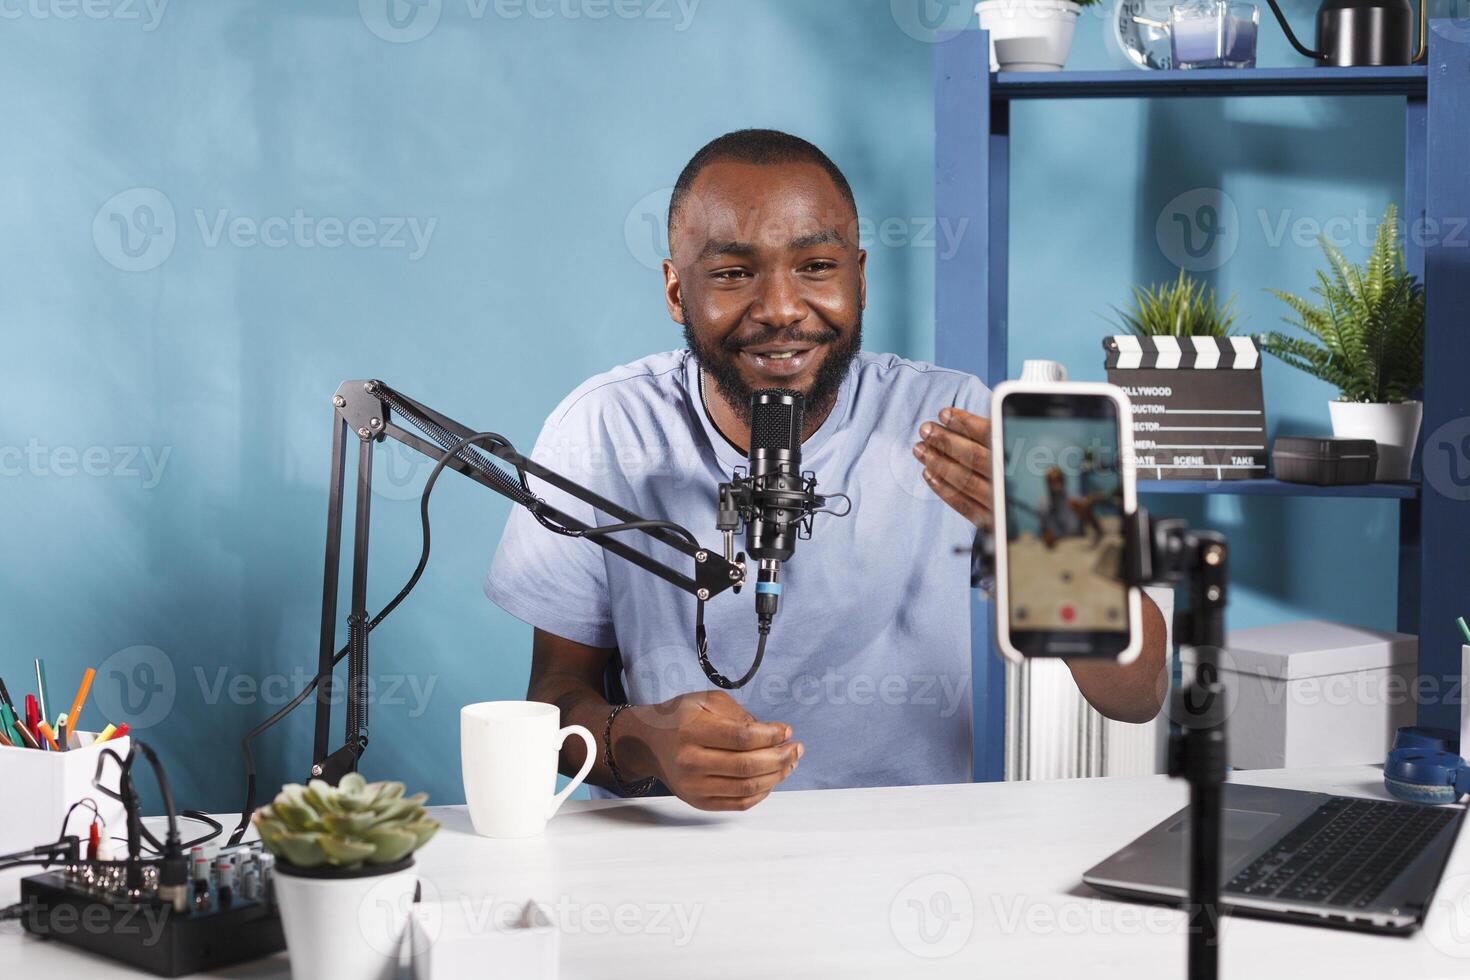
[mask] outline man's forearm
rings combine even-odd
[[[609,716],[615,706],[608,702],[601,691],[580,678],[562,674],[549,674],[533,681],[528,694],[529,699],[554,704],[560,709],[562,726],[581,725],[591,732],[599,748],[586,782],[617,791],[617,783],[603,756],[604,735]],[[646,743],[638,733],[641,726],[633,708],[619,714],[613,725],[614,755],[623,779],[629,784],[654,774]],[[580,739],[568,738],[562,748],[559,762],[560,772],[573,777],[585,762],[586,748]]]
[[[1146,593],[1142,598],[1143,649],[1133,662],[1125,666],[1109,661],[1069,660],[1068,665],[1080,690],[1094,708],[1110,719],[1134,723],[1150,722],[1158,713],[1168,690],[1167,630],[1161,612]]]

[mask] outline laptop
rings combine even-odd
[[[1224,787],[1221,906],[1233,913],[1382,933],[1408,934],[1422,923],[1464,817],[1464,807],[1439,807],[1227,783]],[[1188,865],[1188,808],[1176,813],[1085,873],[1083,882],[1102,892],[1130,899],[1187,901]]]

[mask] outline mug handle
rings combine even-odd
[[[596,742],[591,732],[583,726],[571,725],[560,730],[557,743],[558,753],[568,736],[575,735],[583,740],[587,748],[586,758],[578,774],[567,783],[566,787],[551,799],[546,817],[548,820],[555,815],[565,801],[584,781],[595,763],[597,752]]]

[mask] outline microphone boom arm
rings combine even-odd
[[[366,591],[374,445],[391,438],[529,509],[549,529],[586,540],[650,572],[703,602],[729,589],[739,590],[745,579],[744,561],[701,547],[690,533],[665,521],[649,521],[523,455],[505,440],[471,445],[465,441],[485,436],[375,380],[342,382],[333,398],[334,416],[315,721],[312,775],[334,784],[354,769],[368,742],[367,670],[369,621]],[[350,600],[345,745],[329,754],[335,664],[338,658],[336,635],[348,439],[356,437],[358,448]],[[692,576],[648,555],[597,526],[590,525],[542,501],[525,484],[526,475],[535,477],[623,523],[623,530],[641,532],[692,560]],[[487,453],[517,471],[515,480],[483,454]],[[394,422],[395,415],[433,438],[426,438]]]

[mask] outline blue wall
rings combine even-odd
[[[741,0],[430,0],[405,27],[384,20],[383,1],[139,3],[93,7],[103,18],[44,1],[0,26],[0,75],[5,91],[0,258],[0,454],[4,552],[0,668],[15,693],[36,655],[47,657],[54,699],[67,700],[85,664],[101,668],[88,721],[129,719],[164,755],[181,803],[220,810],[240,803],[239,734],[281,704],[315,662],[331,394],[342,378],[380,377],[471,425],[495,428],[528,447],[548,409],[586,375],[680,342],[663,309],[656,266],[667,190],[687,157],[710,136],[747,124],[785,127],[819,142],[848,172],[871,230],[869,348],[932,355],[933,261],[948,232],[932,224],[932,53],[908,0],[830,3]],[[1264,244],[1254,209],[1292,208],[1291,216],[1375,215],[1398,191],[1401,137],[1392,105],[1319,102],[1190,104],[1020,106],[1015,117],[1013,356],[1061,356],[1079,377],[1101,377],[1099,311],[1126,298],[1126,284],[1170,274],[1152,230],[1160,205],[1192,186],[1223,186],[1241,209],[1241,246],[1214,277],[1260,328],[1278,312],[1260,287],[1305,288],[1315,251]],[[524,696],[530,631],[484,600],[479,587],[509,505],[451,478],[435,493],[436,553],[418,593],[374,635],[373,671],[379,682],[366,774],[403,777],[442,802],[459,800],[457,710],[466,701]],[[1208,516],[1241,533],[1239,625],[1312,614],[1391,625],[1393,508],[1381,503],[1221,500]],[[372,607],[393,594],[418,553],[416,493],[428,469],[400,453],[383,459],[374,504]],[[1325,428],[1327,389],[1272,363],[1265,378],[1272,414],[1300,428]],[[259,746],[265,788],[304,775],[310,718],[302,713]],[[1105,18],[1089,13],[1080,26],[1073,67],[1106,65]],[[1266,63],[1291,60],[1273,41]],[[1320,568],[1357,570],[1318,581]]]

